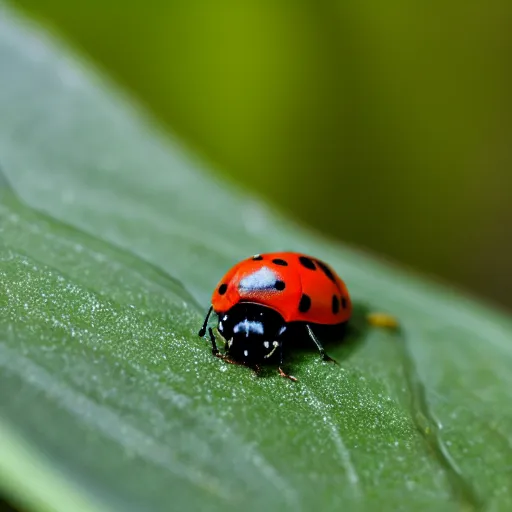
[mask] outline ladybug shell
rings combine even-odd
[[[285,252],[257,255],[242,261],[231,268],[220,281],[212,296],[212,307],[217,314],[223,314],[240,302],[250,302],[264,305],[277,311],[288,322],[302,321],[314,324],[333,325],[348,321],[353,307],[345,284],[331,268],[320,260],[299,253]]]

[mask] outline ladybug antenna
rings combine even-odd
[[[202,337],[206,334],[206,330],[209,319],[212,312],[213,306],[210,306],[210,307],[204,321],[203,325],[198,334],[201,338]]]

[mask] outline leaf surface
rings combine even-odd
[[[512,506],[512,409],[510,405],[512,351],[511,320],[458,294],[306,231],[228,183],[220,181],[112,85],[62,45],[5,7],[0,7],[0,163],[2,174],[0,217],[0,486],[35,510],[89,511],[166,510],[343,510],[480,509],[506,510]],[[341,363],[337,367],[320,361],[314,351],[297,353],[289,362],[298,383],[282,380],[270,369],[259,379],[249,370],[213,359],[207,342],[196,337],[214,285],[230,265],[253,253],[280,250],[306,251],[328,261],[345,279],[357,307],[354,324],[345,342],[329,346],[329,353]],[[363,314],[370,310],[388,311],[399,317],[403,330],[398,334],[366,327]]]

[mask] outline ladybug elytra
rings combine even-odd
[[[323,359],[333,361],[326,353],[315,332],[321,331],[325,337],[341,337],[343,330],[351,315],[352,305],[345,283],[327,264],[315,258],[298,253],[281,252],[255,255],[240,262],[231,268],[221,280],[212,295],[211,305],[199,334],[203,337],[208,329],[213,354],[228,361],[255,367],[260,363],[275,357],[279,358],[279,372],[281,376],[296,380],[282,370],[283,358],[283,346],[297,341],[297,336],[310,339],[317,347]],[[220,354],[212,328],[208,328],[209,317],[213,311],[218,317],[216,329],[226,346],[226,355]]]

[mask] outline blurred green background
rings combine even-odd
[[[20,0],[14,1],[76,44],[122,84],[130,89],[157,117],[228,176],[264,196],[296,218],[331,235],[453,282],[512,308],[512,174],[511,170],[512,88],[512,3],[508,0],[474,1],[470,0],[399,2],[322,0],[168,1],[91,0],[75,3],[64,0]]]

